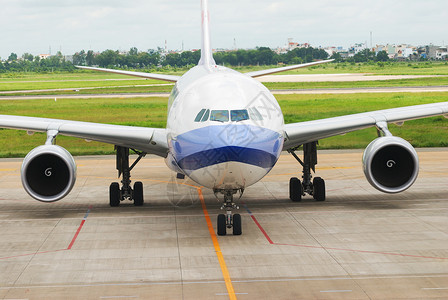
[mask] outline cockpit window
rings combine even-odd
[[[263,120],[263,117],[262,116],[256,107],[251,107],[253,108],[249,108],[249,112],[250,116],[251,119],[257,121]]]
[[[224,122],[228,122],[230,118],[231,122],[237,122],[251,119],[258,120],[262,120],[262,117],[256,108],[243,109],[237,110],[231,110],[229,119],[229,110],[212,110],[203,108],[199,111],[194,120],[194,122],[204,122],[210,119],[210,121]]]
[[[212,110],[211,113],[210,117],[210,121],[227,122],[229,121],[229,111],[227,110]]]
[[[204,122],[208,120],[210,114],[210,110],[208,109],[207,109],[201,121],[202,122]]]
[[[249,115],[247,110],[245,109],[241,109],[243,110],[231,110],[231,121],[239,122],[240,121],[247,120],[249,119]]]
[[[207,109],[202,109],[197,115],[194,121],[194,122],[198,122],[201,121],[202,116],[203,118],[204,113],[206,110]]]

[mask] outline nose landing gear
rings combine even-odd
[[[233,229],[233,235],[242,235],[242,231],[241,214],[232,214],[232,209],[240,209],[233,201],[233,196],[238,191],[234,190],[230,191],[221,191],[224,195],[224,203],[221,208],[222,210],[226,209],[226,214],[219,214],[217,220],[217,232],[219,236],[223,236],[227,234],[227,229]]]

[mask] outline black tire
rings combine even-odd
[[[315,177],[313,181],[313,198],[317,201],[325,201],[326,197],[325,182],[322,178],[318,177]]]
[[[109,194],[110,206],[113,207],[118,207],[120,203],[120,188],[118,183],[116,182],[115,182],[110,185]]]
[[[241,235],[242,233],[242,228],[241,215],[239,214],[234,214],[233,217],[233,235]]]
[[[143,191],[143,186],[142,182],[135,182],[134,187],[133,193],[134,203],[135,206],[142,206],[144,202]]]
[[[217,218],[217,232],[219,236],[225,236],[226,234],[226,216],[223,214],[219,214]]]
[[[297,202],[301,201],[302,197],[302,187],[301,183],[299,179],[295,177],[294,177],[290,179],[289,187],[290,189],[290,193],[289,193],[291,201]]]

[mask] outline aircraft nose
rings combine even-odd
[[[283,145],[283,138],[281,134],[272,130],[257,126],[237,124],[228,124],[226,125],[217,125],[204,127],[188,134],[188,135],[179,135],[173,147],[176,152],[176,159],[180,167],[188,172],[218,164],[228,162],[237,162],[268,169],[272,168],[279,156]]]
[[[283,139],[278,133],[268,129],[256,126],[248,125],[237,125],[231,124],[222,128],[215,128],[216,132],[211,136],[217,136],[212,143],[215,149],[221,148],[226,149],[232,152],[234,156],[232,160],[254,164],[264,167],[272,167],[280,153]]]

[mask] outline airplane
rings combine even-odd
[[[0,127],[35,132],[47,132],[45,144],[31,150],[24,159],[21,169],[21,178],[24,188],[32,198],[44,202],[53,202],[63,199],[73,188],[76,178],[76,164],[71,154],[65,149],[55,144],[56,136],[62,135],[97,141],[115,145],[118,176],[122,178],[121,183],[115,182],[109,186],[109,205],[115,207],[125,200],[132,200],[136,206],[144,205],[143,183],[138,181],[131,186],[131,170],[147,154],[153,154],[163,157],[168,167],[176,173],[178,178],[188,177],[203,187],[210,188],[221,201],[226,213],[217,216],[217,235],[226,235],[228,228],[235,235],[242,235],[241,215],[232,213],[237,207],[235,203],[242,195],[245,189],[262,179],[274,167],[282,151],[288,151],[302,167],[302,178],[292,177],[289,182],[289,196],[293,202],[301,201],[303,196],[309,195],[319,202],[326,199],[325,181],[320,177],[314,177],[317,160],[317,142],[322,139],[370,127],[376,127],[379,135],[366,148],[363,157],[363,169],[368,182],[379,191],[390,193],[402,192],[410,187],[418,177],[419,163],[417,153],[410,143],[403,139],[392,135],[388,128],[389,123],[401,124],[406,121],[425,117],[442,116],[448,117],[448,102],[444,102],[374,111],[297,123],[285,124],[281,109],[276,99],[268,89],[254,78],[266,75],[333,61],[328,60],[251,72],[243,74],[225,67],[216,65],[212,53],[209,24],[208,0],[201,0],[202,24],[202,38],[201,57],[199,63],[181,76],[147,73],[78,66],[82,69],[108,72],[161,80],[175,83],[168,101],[167,128],[147,128],[20,116],[0,115]],[[129,159],[130,149],[139,155],[136,161],[130,166]],[[296,152],[301,146],[303,150],[303,158],[299,157]]]

